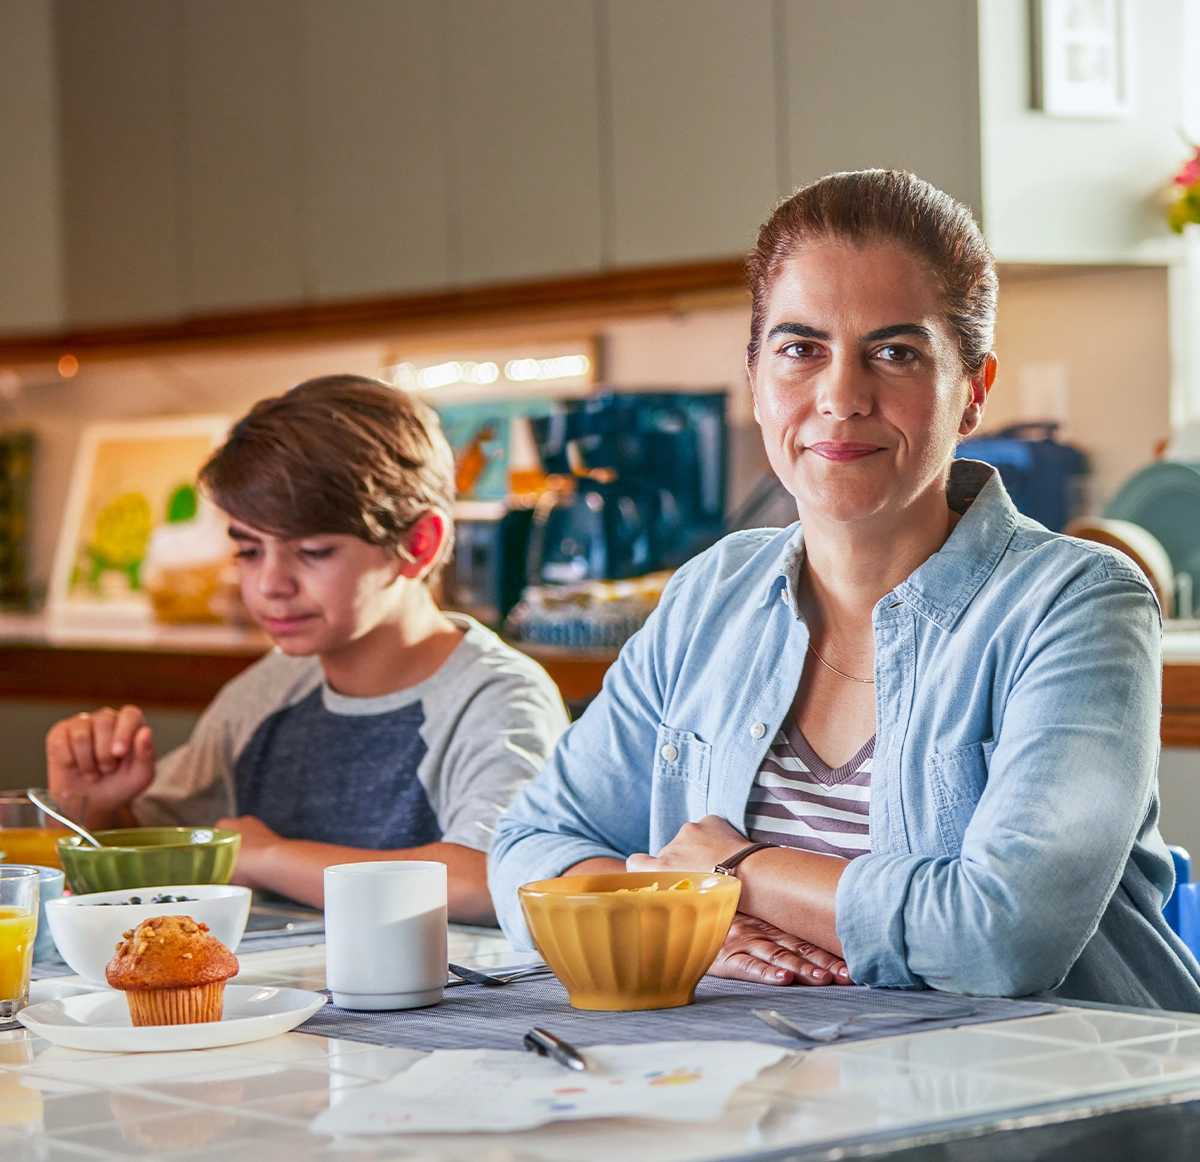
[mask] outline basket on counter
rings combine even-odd
[[[507,618],[505,631],[513,639],[531,644],[576,649],[619,649],[645,622],[656,607],[671,572],[664,571],[625,581],[591,581],[560,585],[529,586]]]

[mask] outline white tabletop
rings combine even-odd
[[[441,1135],[339,1140],[309,1132],[311,1120],[347,1091],[402,1072],[421,1054],[294,1032],[250,1045],[188,1053],[108,1055],[61,1049],[24,1031],[0,1034],[0,1157],[55,1162],[100,1158],[215,1159],[255,1162],[370,1162],[387,1159],[577,1162],[684,1162],[736,1158],[875,1135],[890,1135],[966,1122],[992,1124],[1011,1115],[1047,1114],[1075,1102],[1092,1109],[1117,1108],[1158,1094],[1200,1089],[1200,1017],[1146,1016],[1074,1007],[1059,1014],[826,1047],[795,1054],[737,1092],[722,1115],[702,1124],[625,1119],[556,1124],[517,1134]],[[242,954],[238,983],[320,988],[324,986],[324,950],[321,946]],[[497,936],[451,932],[450,959],[485,967],[522,960]],[[35,1001],[87,988],[77,977],[35,982]]]

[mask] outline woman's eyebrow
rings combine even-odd
[[[933,342],[933,334],[927,327],[914,323],[899,323],[876,329],[862,337],[862,342],[872,342],[890,339],[905,335],[912,335],[923,339],[929,342]]]
[[[803,324],[795,323],[781,323],[771,328],[767,335],[768,341],[778,335],[791,335],[797,337],[821,340],[827,340],[831,337],[829,333]]]
[[[259,542],[261,538],[252,533],[237,526],[231,525],[228,529],[228,534],[231,539],[249,542]]]

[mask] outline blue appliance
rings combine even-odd
[[[545,472],[575,478],[574,498],[536,513],[530,539],[528,581],[535,583],[627,578],[679,565],[722,536],[725,504],[725,393],[609,393],[565,402],[555,416],[530,420]]]
[[[1014,425],[993,434],[964,441],[957,450],[956,457],[982,461],[997,468],[1005,487],[1018,510],[1053,531],[1060,532],[1082,509],[1082,483],[1088,472],[1087,458],[1082,451],[1070,445],[1058,443],[1055,438],[1058,425],[1052,421]]]

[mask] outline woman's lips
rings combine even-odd
[[[879,446],[871,444],[855,442],[826,441],[808,445],[809,450],[828,460],[838,462],[850,462],[875,453],[882,450]]]

